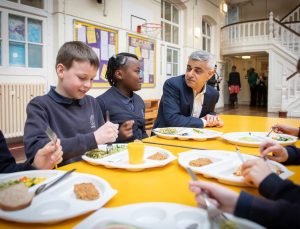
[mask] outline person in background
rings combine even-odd
[[[163,88],[163,94],[160,101],[157,119],[154,124],[154,128],[163,127],[199,127],[197,128],[216,126],[223,126],[223,122],[219,118],[214,112],[214,109],[219,97],[219,92],[205,83],[213,76],[214,72],[215,60],[213,55],[205,51],[194,51],[189,57],[189,58],[185,75],[181,75],[176,77],[173,77],[165,81]]]
[[[223,78],[219,76],[217,72],[217,65],[215,65],[214,72],[215,73],[207,82],[208,85],[212,86],[212,87],[217,89],[217,91],[220,91],[219,83],[220,83],[222,79]]]
[[[36,97],[31,100],[27,107],[27,118],[24,131],[24,139],[25,151],[28,158],[33,157],[39,149],[43,147],[49,140],[45,131],[48,126],[55,132],[60,139],[64,155],[62,165],[71,163],[80,160],[82,155],[87,151],[97,148],[97,145],[115,141],[118,135],[118,124],[114,124],[110,122],[104,123],[102,112],[95,98],[85,95],[91,88],[99,66],[99,61],[97,56],[91,48],[82,42],[78,41],[71,41],[64,44],[59,51],[56,60],[56,71],[58,78],[58,82],[57,87],[52,87],[46,95]]]
[[[247,72],[248,81],[250,89],[250,106],[256,106],[257,94],[257,86],[256,88],[258,78],[258,74],[256,73],[254,68],[250,68]]]
[[[51,142],[48,143],[42,148],[37,151],[34,157],[26,159],[26,162],[17,164],[14,158],[9,150],[5,139],[3,134],[0,129],[0,173],[9,173],[23,171],[27,170],[42,169],[52,169],[55,165],[60,163],[63,160],[62,157],[63,154],[59,138],[55,145]]]
[[[283,180],[276,174],[272,172],[268,164],[262,159],[257,159],[244,162],[242,166],[242,174],[246,180],[257,186],[260,194],[266,198],[257,197],[243,191],[239,194],[224,187],[210,182],[195,181],[191,181],[189,187],[191,191],[195,194],[199,207],[203,206],[203,200],[201,196],[201,192],[206,192],[217,207],[223,211],[254,221],[268,228],[286,228],[287,225],[293,225],[294,228],[300,228],[300,219],[299,215],[300,209],[300,187],[288,180]],[[266,156],[270,159],[287,164],[300,164],[300,149],[293,146],[284,147],[275,142],[268,141],[260,144],[260,152],[262,157]],[[274,154],[270,155],[271,151]]]
[[[144,117],[145,111],[145,104],[141,97],[133,92],[141,89],[142,82],[142,78],[140,74],[141,69],[139,60],[136,55],[128,53],[120,53],[109,58],[106,77],[111,87],[103,94],[96,98],[101,108],[103,114],[109,111],[111,122],[119,124],[119,136],[116,142],[129,142],[138,139],[142,139],[148,137],[145,130],[145,121]]]
[[[263,72],[261,75],[260,74],[258,79],[257,86],[257,98],[258,106],[266,106],[267,104],[267,88],[265,79],[264,74]]]
[[[234,64],[232,67],[232,70],[229,75],[228,85],[230,97],[229,99],[231,107],[232,106],[234,106],[236,102],[237,104],[238,99],[237,96],[240,91],[241,87],[240,76],[239,72],[236,71],[236,67]]]

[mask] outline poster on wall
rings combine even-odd
[[[118,31],[111,29],[75,20],[74,19],[74,40],[84,42],[94,50],[98,57],[100,62],[99,69],[93,83],[93,88],[107,87],[110,86],[105,76],[107,68],[108,61],[110,57],[118,53]]]
[[[156,70],[156,66],[155,62],[156,58],[156,52],[155,41],[141,36],[130,34],[128,34],[128,52],[137,55],[141,63],[141,75],[143,78],[143,87],[155,87],[155,83],[156,79],[155,76]]]

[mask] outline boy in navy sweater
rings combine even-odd
[[[272,172],[264,160],[259,159],[257,160],[249,160],[242,164],[242,174],[246,180],[253,182],[257,186],[259,191],[265,198],[257,197],[243,191],[239,194],[224,187],[213,183],[200,181],[190,182],[190,190],[195,193],[198,204],[202,206],[203,201],[201,197],[201,192],[205,191],[221,210],[231,213],[239,217],[243,217],[256,222],[268,228],[287,228],[289,224],[293,228],[300,228],[300,219],[299,215],[300,209],[300,186],[297,185],[288,180],[282,180],[279,176]],[[261,144],[260,149],[262,157],[266,156],[271,159],[288,164],[300,164],[300,149],[293,146],[284,147],[274,142],[268,141]],[[269,155],[270,151],[274,154]]]
[[[81,160],[81,155],[85,152],[97,148],[97,145],[115,141],[118,135],[118,125],[110,122],[104,123],[103,117],[101,110],[96,101],[93,97],[86,95],[92,86],[92,83],[99,67],[99,61],[97,56],[92,49],[83,43],[78,41],[66,42],[59,50],[56,60],[56,70],[58,78],[58,82],[57,87],[52,87],[46,95],[37,97],[31,100],[27,107],[27,119],[25,125],[24,137],[25,151],[28,158],[32,157],[49,139],[45,132],[48,125],[55,132],[60,139],[64,153],[62,165]]]
[[[145,109],[145,104],[141,97],[133,92],[141,89],[142,79],[140,72],[140,63],[136,55],[128,53],[120,53],[115,56],[113,56],[109,59],[106,77],[112,87],[103,94],[97,97],[97,100],[101,108],[103,114],[109,111],[111,121],[120,124],[118,142],[127,142],[148,137],[145,130],[145,121],[144,117]]]

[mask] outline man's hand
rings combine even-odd
[[[102,144],[115,142],[115,141],[118,136],[118,126],[120,125],[112,123],[108,121],[94,132],[94,134],[97,144]]]
[[[206,124],[207,127],[222,127],[224,124],[224,122],[220,119],[218,115],[212,115],[208,114],[203,118],[205,119],[207,123]]]
[[[34,158],[34,160],[32,164],[32,166],[38,169],[51,169],[56,165],[62,162],[63,158],[62,157],[63,154],[61,144],[60,146],[60,141],[59,138],[54,146],[54,144],[52,141],[45,145],[42,149],[38,150]]]
[[[126,121],[120,126],[119,131],[119,139],[124,140],[128,139],[129,138],[133,135],[133,129],[132,129],[134,122],[134,120],[129,120],[127,121]]]

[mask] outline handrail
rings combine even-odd
[[[275,19],[273,20],[282,26],[286,29],[295,34],[298,36],[300,36],[300,34],[295,31],[291,29],[287,26],[281,22]]]
[[[294,11],[299,7],[300,7],[300,4],[298,5],[287,14],[280,20],[281,22],[285,19]]]
[[[245,21],[237,22],[226,25],[222,27],[221,28],[221,29],[234,25],[246,23],[250,22],[263,21],[270,20],[268,18],[265,18],[261,19],[249,20]]]
[[[296,75],[297,75],[298,71],[295,72],[288,77],[287,76],[286,81],[290,80],[292,78]]]
[[[289,24],[300,23],[300,21],[294,21],[290,22],[281,22],[284,24]]]

